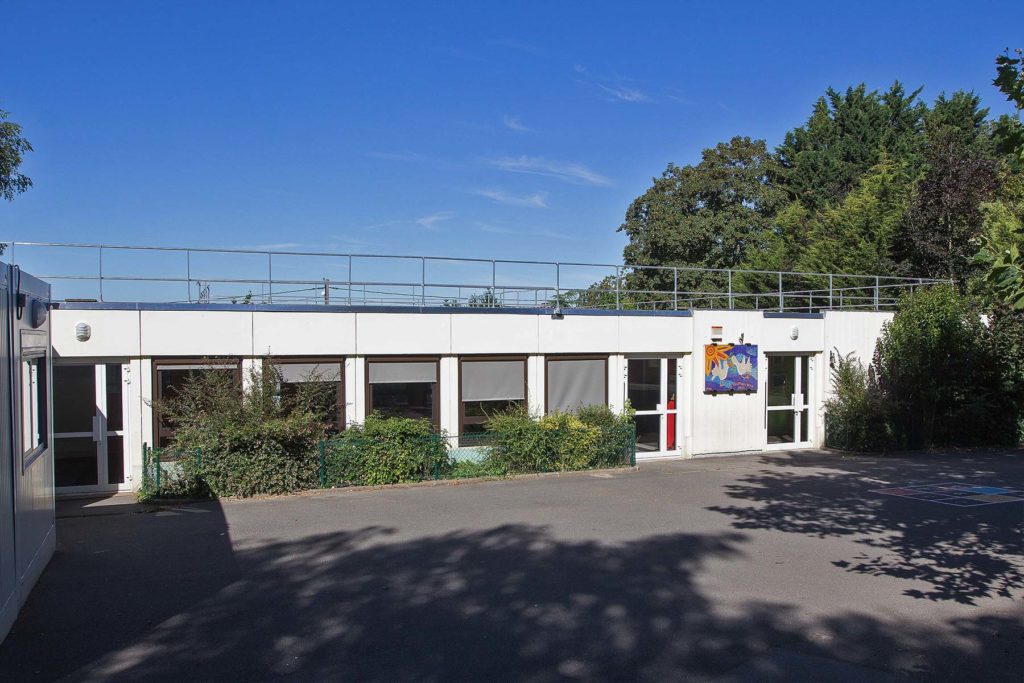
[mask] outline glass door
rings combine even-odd
[[[678,377],[683,365],[675,358],[632,358],[627,360],[626,396],[635,412],[635,420],[637,435],[637,455],[660,455],[679,454],[681,439],[681,425],[678,387],[682,384]]]
[[[128,374],[128,366],[117,363],[91,365],[53,365],[53,388],[54,453],[55,483],[61,493],[125,490],[131,490],[130,471],[125,444],[126,435],[127,393],[124,389]]]
[[[768,376],[766,410],[766,427],[768,448],[777,447],[781,448],[811,444],[810,398],[810,377],[813,370],[812,358],[807,355],[778,355],[768,354]]]

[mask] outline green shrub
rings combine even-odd
[[[851,358],[841,358],[832,376],[834,397],[826,403],[826,443],[831,446],[856,450],[913,449],[959,445],[1018,444],[1024,391],[1024,376],[1019,359],[1024,347],[1024,321],[1008,311],[994,313],[987,328],[971,303],[951,286],[935,285],[902,296],[894,318],[883,327],[870,369]]]
[[[950,285],[929,286],[902,297],[893,320],[885,325],[876,349],[874,363],[880,390],[884,395],[897,447],[913,449],[936,446],[1008,443],[1015,440],[1016,415],[1002,393],[998,365],[1011,359],[997,360],[988,330],[981,321],[979,312]]]
[[[430,421],[425,419],[386,418],[374,413],[361,425],[353,425],[327,442],[325,449],[325,484],[329,486],[379,485],[418,481],[444,475],[453,465],[448,456],[447,445],[444,435],[436,434]]]
[[[487,424],[487,432],[491,439],[490,466],[514,473],[565,471],[622,465],[630,462],[633,444],[632,421],[630,415],[618,416],[605,406],[583,408],[575,412],[556,412],[534,419],[525,409],[492,417]]]
[[[175,434],[166,453],[181,453],[176,467],[164,468],[159,495],[246,496],[283,493],[316,487],[318,483],[318,445],[325,435],[327,415],[321,407],[329,404],[316,394],[322,391],[333,391],[333,387],[311,382],[293,396],[282,397],[278,389],[279,373],[251,371],[242,387],[231,373],[213,369],[193,374],[170,399],[154,406],[173,426]]]
[[[887,450],[894,446],[885,398],[880,392],[872,372],[850,354],[838,358],[832,372],[832,396],[825,404],[825,423],[826,445],[833,448],[858,451]]]

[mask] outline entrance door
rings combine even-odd
[[[127,393],[124,388],[128,374],[128,366],[117,363],[91,365],[53,365],[53,400],[55,483],[60,493],[131,490],[129,461],[125,446],[126,435]]]
[[[783,448],[810,444],[812,440],[810,406],[810,379],[813,368],[813,359],[807,355],[778,355],[768,354],[768,381],[766,415],[767,446]]]
[[[678,387],[682,384],[678,377],[683,365],[675,358],[632,358],[627,360],[627,381],[626,394],[631,406],[635,411],[635,422],[637,434],[637,455],[642,456],[679,454],[681,435],[681,425]]]

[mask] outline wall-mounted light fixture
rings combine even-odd
[[[793,326],[790,332],[790,336],[791,340],[797,340],[799,337],[799,329],[797,326]]]

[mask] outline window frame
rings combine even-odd
[[[523,365],[523,381],[524,397],[522,401],[523,407],[529,407],[528,355],[486,355],[482,356],[459,356],[457,386],[458,402],[458,428],[460,437],[465,434],[465,403],[463,399],[463,363],[468,362],[497,361],[521,361]]]
[[[584,355],[572,354],[557,354],[553,355],[545,355],[544,360],[544,415],[550,414],[549,399],[550,390],[549,369],[550,361],[599,360],[603,361],[604,371],[603,370],[604,384],[604,406],[609,406],[609,398],[610,384],[608,375],[609,371],[609,364],[610,356],[597,354]]]
[[[369,417],[374,411],[371,385],[369,377],[369,368],[371,363],[396,363],[431,362],[435,363],[435,388],[431,416],[431,422],[436,432],[440,432],[440,413],[442,402],[441,396],[442,392],[441,385],[440,356],[382,356],[378,357],[364,357],[364,378],[365,414]]]
[[[346,398],[345,357],[335,356],[288,356],[284,357],[263,357],[261,367],[263,372],[267,371],[268,367],[272,365],[305,364],[332,364],[337,363],[340,367],[339,377],[337,381],[337,413],[336,417],[340,432],[347,428],[346,418],[347,414]]]
[[[238,357],[219,358],[215,357],[202,358],[190,357],[163,357],[152,359],[152,391],[151,396],[154,401],[163,400],[160,392],[159,371],[162,366],[187,365],[234,365],[232,371],[240,391],[242,390],[242,358]],[[165,448],[161,441],[160,426],[160,413],[155,404],[152,408],[152,432],[153,448]]]
[[[49,422],[50,418],[49,397],[50,374],[49,369],[49,355],[45,350],[39,351],[34,350],[29,352],[23,352],[19,364],[19,403],[21,411],[19,428],[21,432],[21,461],[23,474],[49,447],[50,437]],[[27,376],[29,383],[27,397],[25,382]],[[36,395],[31,394],[34,385]],[[35,368],[35,377],[33,382],[32,375]],[[31,422],[26,426],[26,419]]]

